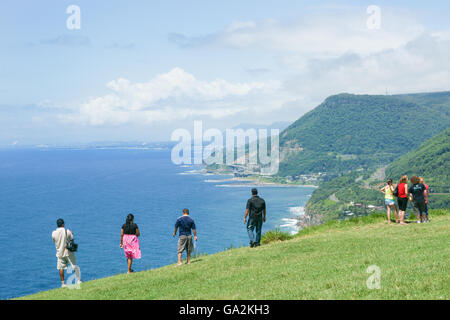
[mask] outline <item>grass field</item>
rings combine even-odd
[[[431,211],[432,222],[426,224],[388,225],[381,214],[341,222],[333,221],[321,226],[306,229],[290,240],[269,242],[257,248],[237,248],[211,255],[203,255],[194,259],[191,264],[178,267],[171,265],[157,269],[129,274],[123,274],[83,283],[80,290],[58,289],[38,293],[20,299],[450,299],[450,210]],[[371,275],[366,270],[373,265],[380,267],[380,289],[368,289],[366,282]]]

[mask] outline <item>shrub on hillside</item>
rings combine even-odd
[[[262,244],[266,244],[277,241],[282,241],[289,240],[293,238],[293,236],[286,232],[283,232],[278,229],[277,229],[266,232],[263,236],[262,235],[261,242]]]

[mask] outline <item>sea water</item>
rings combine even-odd
[[[20,150],[0,150],[0,299],[7,299],[59,287],[60,281],[56,266],[55,248],[50,235],[56,227],[56,220],[63,217],[67,227],[73,231],[79,250],[76,255],[84,281],[126,272],[126,261],[120,245],[120,230],[128,213],[133,213],[141,233],[140,239],[142,258],[134,262],[133,269],[139,271],[155,268],[176,262],[176,246],[177,238],[173,238],[174,224],[184,208],[189,208],[191,217],[195,220],[198,232],[197,250],[201,253],[214,253],[228,248],[248,245],[248,238],[243,220],[246,203],[253,184],[240,181],[230,181],[231,176],[204,174],[199,166],[175,166],[170,159],[170,150],[132,149],[22,149]],[[313,191],[311,187],[283,187],[267,186],[258,186],[260,196],[267,201],[267,221],[263,226],[263,232],[276,228],[292,233],[296,231],[295,216],[302,214],[303,207]]]

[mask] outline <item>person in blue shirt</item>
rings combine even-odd
[[[178,218],[175,224],[175,230],[172,237],[175,237],[179,228],[179,237],[177,250],[178,254],[178,266],[182,266],[182,254],[185,249],[187,253],[187,260],[186,264],[190,264],[191,254],[193,250],[193,245],[191,229],[194,235],[195,241],[197,241],[197,235],[195,223],[193,219],[189,215],[189,209],[185,208],[182,216]]]

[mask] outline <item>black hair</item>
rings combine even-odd
[[[390,185],[394,182],[393,181],[392,179],[388,179],[387,181],[388,185]]]
[[[183,213],[185,213],[189,214],[189,209],[185,208],[184,210],[183,208]]]
[[[258,193],[257,189],[255,188],[254,187],[251,191],[252,195],[257,195]]]
[[[132,222],[133,224],[134,219],[134,215],[130,213],[130,214],[127,215],[126,220],[126,225],[131,226]]]
[[[56,223],[57,223],[57,226],[58,228],[63,226],[64,224],[64,220],[60,218],[59,218]]]

